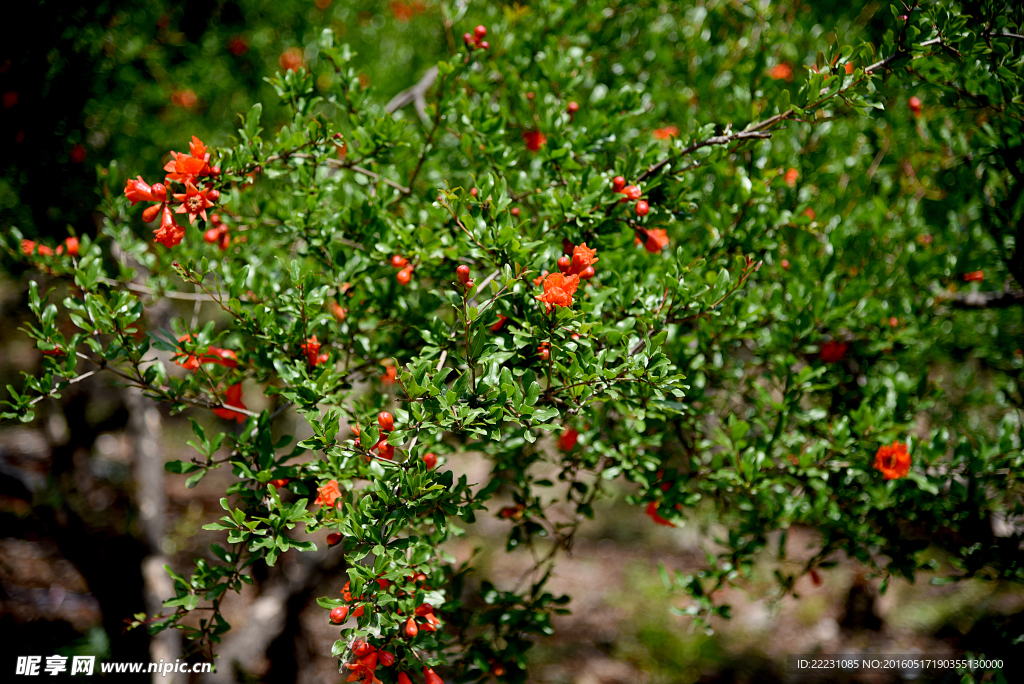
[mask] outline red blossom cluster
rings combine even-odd
[[[409,262],[406,257],[399,255],[392,255],[390,262],[393,267],[400,270],[396,276],[397,282],[401,285],[407,285],[411,280],[414,268]]]
[[[211,345],[204,351],[189,352],[181,346],[171,359],[177,364],[187,370],[197,370],[202,364],[215,364],[231,369],[238,368],[237,354],[232,350],[217,347]],[[240,382],[232,385],[225,390],[221,406],[212,409],[216,416],[229,420],[235,420],[240,423],[245,421],[247,416],[228,407],[247,409],[242,400],[242,386]],[[191,342],[193,337],[189,334],[185,334],[178,339],[178,343]]]
[[[223,223],[221,216],[217,213],[212,213],[209,220],[212,225],[204,232],[203,237],[204,241],[211,244],[217,244],[222,251],[227,250],[231,243],[231,239],[228,226]]]
[[[465,33],[463,35],[464,42],[471,51],[477,48],[484,50],[490,49],[489,43],[483,39],[487,36],[487,29],[482,24],[475,27],[473,34]]]
[[[613,192],[626,196],[620,202],[636,201],[635,209],[637,216],[642,218],[648,214],[650,209],[649,203],[641,199],[643,193],[638,185],[626,185],[625,177],[617,176],[612,181]]]
[[[574,247],[567,239],[563,244],[566,255],[558,259],[557,263],[560,273],[550,273],[543,271],[540,277],[534,279],[534,285],[543,285],[544,293],[536,298],[545,304],[546,311],[550,312],[553,306],[563,307],[572,306],[573,298],[581,280],[588,280],[596,274],[593,266],[599,259],[595,257],[597,250],[588,248],[585,243]]]
[[[167,247],[179,245],[184,236],[186,230],[176,222],[174,214],[187,214],[190,223],[194,223],[197,217],[207,220],[207,211],[220,200],[220,192],[212,186],[212,180],[220,176],[220,168],[209,164],[210,154],[202,141],[194,135],[189,146],[189,155],[171,151],[171,160],[163,167],[166,172],[164,183],[157,183],[151,186],[140,176],[127,182],[124,193],[132,205],[141,202],[154,202],[143,211],[143,221],[150,222],[161,216],[160,226],[155,232],[155,241]],[[168,190],[174,184],[180,185],[183,192],[173,193]],[[171,204],[179,203],[172,213]],[[202,190],[197,186],[201,183],[206,183]]]
[[[375,676],[376,666],[392,667],[397,661],[393,653],[382,650],[361,637],[354,640],[351,645],[353,660],[345,664],[350,673],[345,682],[361,681],[368,684],[380,684],[380,680]],[[403,625],[402,632],[407,638],[414,639],[420,631],[435,632],[441,624],[432,605],[424,603],[415,609],[415,614],[407,618]],[[351,582],[346,582],[341,591],[342,598],[348,605],[334,607],[330,612],[329,619],[332,624],[342,624],[350,617],[357,618],[363,616],[370,606],[362,595],[354,599],[351,592]],[[397,597],[405,596],[406,592],[398,590],[398,586],[379,576],[376,581],[381,590],[387,591],[391,586],[395,588]],[[427,575],[415,571],[405,579],[412,584],[421,584],[427,580]],[[428,668],[424,668],[424,675],[427,681],[443,684],[442,680]],[[398,682],[411,682],[410,676],[403,672],[396,677]],[[360,603],[352,609],[354,603]]]
[[[40,256],[49,257],[56,255],[60,256],[66,253],[68,256],[75,257],[79,255],[79,248],[80,244],[78,238],[73,236],[70,236],[65,239],[63,244],[57,246],[55,249],[48,246],[39,244],[32,240],[24,239],[20,241],[20,249],[22,253],[27,256],[32,256],[36,255]]]
[[[385,411],[378,414],[378,425],[380,429],[380,439],[373,449],[377,449],[379,457],[388,460],[393,460],[394,454],[394,446],[388,444],[388,433],[394,429],[394,421],[393,417],[390,413]]]

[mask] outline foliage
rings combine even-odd
[[[252,563],[315,547],[294,532],[335,533],[348,564],[349,598],[324,597],[321,607],[351,609],[334,650],[358,677],[370,677],[362,638],[399,661],[376,674],[390,682],[400,670],[439,667],[461,682],[493,675],[524,682],[527,647],[569,600],[544,590],[549,569],[612,481],[624,480],[655,523],[683,524],[700,505],[727,531],[708,546],[708,568],[692,577],[662,572],[665,586],[688,599],[681,611],[706,626],[730,610],[713,599],[719,587],[741,585],[774,531],[805,524],[820,531],[820,549],[800,571],[777,573],[779,597],[841,550],[887,582],[929,571],[940,578],[1024,582],[1018,520],[1021,515],[1021,263],[1021,8],[930,3],[864,17],[852,12],[821,16],[809,7],[550,2],[497,8],[441,4],[416,20],[440,22],[452,52],[390,109],[360,75],[369,64],[326,25],[300,65],[269,79],[276,101],[250,105],[236,132],[185,176],[217,194],[209,219],[169,215],[185,227],[180,245],[159,246],[121,188],[143,169],[111,164],[100,173],[102,226],[96,238],[82,237],[77,256],[22,249],[17,227],[5,237],[7,252],[42,271],[28,287],[36,322],[27,331],[46,355],[42,371],[11,392],[7,417],[31,421],[38,401],[99,368],[192,419],[197,457],[168,466],[194,485],[212,469],[229,468],[237,480],[222,500],[224,539],[188,578],[175,575],[177,595],[151,629],[181,628],[206,650],[229,628],[217,609],[225,592],[239,590]],[[476,600],[466,599],[468,565],[457,566],[444,545],[482,513],[509,519],[509,548],[530,547],[539,559],[527,588],[510,592],[483,582]],[[478,486],[445,465],[456,452],[476,452],[492,462],[491,478]],[[880,446],[906,444],[913,463],[907,476],[885,479],[874,463]],[[144,329],[145,310],[163,299],[184,304],[168,330]],[[300,415],[312,433],[304,439],[271,436],[286,410]],[[587,276],[572,295],[552,291],[559,271]],[[486,25],[487,49],[451,37]],[[169,209],[186,201],[182,179],[168,181]],[[615,188],[617,176],[638,189],[650,212]],[[201,605],[215,610],[196,627],[182,619]],[[559,501],[576,511],[570,523],[551,515]],[[945,552],[946,564],[920,553],[930,545]],[[993,518],[1012,530],[995,535]]]

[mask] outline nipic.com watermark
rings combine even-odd
[[[15,675],[22,676],[93,675],[97,672],[96,663],[96,656],[17,656]],[[163,676],[176,673],[212,673],[212,663],[190,663],[179,660],[173,662],[162,659],[158,662],[100,662],[98,672],[104,674],[159,674]]]

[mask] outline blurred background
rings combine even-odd
[[[281,69],[310,65],[322,90],[331,87],[331,72],[317,68],[316,39],[327,26],[359,56],[354,60],[382,103],[410,85],[453,46],[437,1],[264,0],[26,3],[0,27],[0,227],[17,226],[30,237],[96,233],[97,175],[111,163],[149,178],[158,176],[168,149],[182,149],[192,134],[215,146],[228,141],[239,113],[261,100],[268,126],[280,118],[267,77]],[[156,612],[171,590],[163,564],[184,572],[219,536],[200,528],[220,515],[218,499],[232,478],[220,470],[189,490],[180,476],[165,475],[161,463],[191,457],[189,424],[97,375],[40,405],[35,423],[0,427],[0,668],[14,668],[15,655],[90,654],[118,661],[149,661],[152,653],[181,657],[173,634],[153,644],[144,629],[124,630],[134,614]],[[785,672],[787,653],[915,653],[939,656],[983,648],[1004,617],[1024,610],[1022,592],[978,582],[941,586],[895,582],[883,597],[855,562],[837,555],[835,567],[798,581],[796,595],[778,599],[770,594],[777,559],[766,557],[756,569],[752,593],[723,594],[735,613],[708,635],[669,610],[683,605],[666,594],[656,569],[698,571],[717,528],[709,515],[679,529],[660,528],[617,493],[599,504],[596,520],[584,526],[571,553],[557,567],[551,591],[572,594],[572,614],[556,619],[554,636],[539,642],[533,653],[532,681],[549,683],[825,681]],[[300,558],[290,551],[275,568],[254,567],[255,584],[225,603],[233,627],[221,648],[220,672],[203,681],[330,682],[342,679],[329,649],[336,635],[315,602],[317,596],[336,596],[345,579],[339,557],[323,549]],[[24,323],[27,275],[6,258],[0,276],[0,386],[20,384],[19,374],[36,372],[41,355],[18,328]],[[508,522],[496,516],[482,518],[451,551],[462,561],[477,552],[482,577],[513,586],[533,562],[528,553],[505,553]],[[872,38],[884,27],[878,4],[835,9],[797,3],[784,9],[801,18],[796,32],[816,37],[813,27],[843,25],[846,44]],[[793,529],[784,542],[793,569],[813,553],[814,530]],[[849,675],[848,681],[955,681],[950,673]],[[684,130],[695,119],[714,120],[714,110],[695,116],[687,97],[664,112]],[[483,483],[489,466],[469,454],[450,465]],[[481,20],[515,10],[513,5],[472,3]],[[977,377],[969,372],[950,375],[952,388],[968,395]],[[163,315],[189,315],[192,306],[184,306]]]

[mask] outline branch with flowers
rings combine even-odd
[[[42,398],[95,379],[101,369],[190,418],[197,456],[167,464],[190,488],[221,467],[235,478],[220,501],[226,515],[205,528],[225,537],[187,578],[176,573],[170,613],[134,620],[152,631],[180,628],[208,658],[229,627],[220,609],[224,596],[251,581],[251,565],[321,548],[345,560],[345,589],[318,602],[338,636],[332,651],[350,682],[440,682],[435,668],[459,680],[525,681],[529,647],[569,600],[546,589],[551,567],[606,497],[621,496],[666,531],[708,507],[727,528],[702,575],[664,574],[667,590],[687,599],[677,610],[705,625],[730,613],[715,598],[726,586],[744,586],[768,548],[770,532],[804,524],[820,532],[820,553],[777,582],[788,593],[802,574],[822,571],[840,549],[887,577],[913,577],[922,545],[900,536],[903,509],[939,529],[997,489],[1012,500],[1020,486],[1005,481],[1020,463],[1020,425],[1008,416],[990,431],[1004,447],[935,429],[926,440],[911,434],[917,419],[942,401],[908,329],[924,305],[896,281],[917,251],[879,257],[879,216],[859,214],[858,200],[819,223],[796,165],[807,138],[861,140],[879,75],[927,47],[949,48],[948,32],[911,44],[921,32],[903,26],[889,57],[862,67],[874,50],[830,47],[796,93],[783,86],[793,70],[771,68],[758,112],[778,112],[743,127],[660,125],[638,88],[597,89],[602,66],[545,31],[517,33],[480,26],[464,36],[465,47],[384,107],[362,83],[350,51],[325,30],[318,45],[330,89],[301,66],[272,78],[284,114],[270,125],[254,104],[229,143],[214,147],[193,136],[185,153],[170,150],[160,183],[106,169],[102,227],[96,238],[71,236],[56,248],[6,235],[8,252],[39,271],[29,288],[32,337],[43,357],[42,370],[11,395],[5,417],[31,421]],[[508,550],[529,549],[534,562],[517,587],[500,587],[470,578],[471,565],[451,555],[450,543],[483,514],[508,523]],[[848,162],[868,184],[883,162],[873,153]],[[467,458],[487,460],[487,481],[471,484],[464,473]],[[309,437],[278,436],[285,417],[298,422]],[[421,115],[410,124],[393,114],[411,101]],[[965,491],[956,478],[968,468],[982,488]],[[994,559],[988,547],[972,552],[971,569]],[[1002,576],[1020,579],[1022,565],[1013,559]],[[164,321],[150,305],[160,301],[171,311]]]

